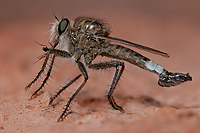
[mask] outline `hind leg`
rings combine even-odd
[[[113,96],[112,95],[120,78],[123,72],[124,68],[124,63],[120,61],[116,60],[117,61],[102,62],[93,64],[89,64],[88,67],[92,69],[105,69],[113,67],[116,67],[116,69],[112,82],[108,95],[107,94],[108,100],[110,104],[114,109],[119,110],[124,113],[124,112],[123,108],[118,105],[117,104],[115,101]],[[121,69],[118,67],[121,66]]]

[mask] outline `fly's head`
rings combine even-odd
[[[60,21],[55,15],[56,20],[53,24],[52,22],[52,26],[50,32],[50,42],[55,41],[59,43],[62,43],[60,42],[68,40],[68,37],[67,37],[69,30],[71,26],[70,25],[70,20],[67,18],[62,18]],[[65,44],[67,43],[65,42],[64,42]]]

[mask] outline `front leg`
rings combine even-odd
[[[65,58],[69,58],[72,56],[66,51],[60,50],[52,48],[43,47],[43,51],[47,52],[46,53],[45,56],[46,57],[42,67],[38,74],[37,75],[32,82],[31,82],[24,88],[28,91],[33,83],[38,80],[40,76],[44,71],[44,70],[46,67],[48,61],[51,54],[53,54],[53,55],[50,66],[45,78],[39,88],[40,89],[38,89],[32,94],[31,99],[36,97],[37,93],[43,88],[49,78],[51,74],[52,69],[54,62],[56,56],[59,56]]]
[[[49,59],[50,54],[52,54],[52,49],[53,49],[57,46],[59,42],[58,43],[59,37],[56,41],[55,45],[50,45],[53,47],[51,48],[43,47],[43,51],[48,52],[44,55],[45,59],[45,60],[42,67],[35,78],[25,87],[25,90],[28,91],[32,85],[32,84],[36,82],[44,71],[46,67],[47,63]],[[42,56],[39,60],[43,58]]]
[[[46,57],[42,66],[42,67],[35,78],[25,87],[25,90],[28,91],[33,83],[35,83],[39,78],[44,71],[46,67],[47,63],[49,59],[50,53],[48,53],[47,52]]]
[[[35,98],[37,93],[42,89],[49,78],[51,73],[54,62],[55,58],[55,53],[52,58],[51,63],[49,67],[49,69],[44,80],[43,81],[40,87],[38,88],[40,89],[38,89],[32,94],[31,99]]]

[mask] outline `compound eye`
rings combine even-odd
[[[67,29],[69,25],[69,20],[67,18],[63,18],[65,19],[62,19],[58,26],[58,31],[59,35],[60,35],[67,30]]]

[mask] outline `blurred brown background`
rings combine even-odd
[[[33,41],[48,45],[49,33],[47,32],[50,28],[50,22],[55,21],[54,14],[59,18],[65,17],[73,19],[79,16],[91,16],[97,18],[101,18],[107,21],[113,28],[112,36],[121,38],[160,50],[170,54],[171,58],[165,58],[135,49],[137,51],[153,60],[170,71],[177,72],[189,72],[193,79],[193,81],[175,87],[167,88],[163,88],[157,85],[158,78],[156,75],[141,69],[126,62],[126,69],[120,82],[116,89],[115,96],[117,98],[148,96],[152,97],[162,103],[169,105],[179,105],[189,107],[200,106],[200,64],[199,60],[200,40],[200,0],[168,0],[164,1],[154,0],[126,0],[122,1],[118,0],[81,0],[83,1],[75,0],[19,0],[15,1],[11,0],[1,1],[0,2],[0,93],[0,102],[18,102],[30,98],[32,92],[36,89],[40,82],[33,86],[29,92],[25,92],[24,88],[32,79],[37,74],[42,64],[42,60],[39,63],[33,64],[43,52],[41,47]],[[90,79],[87,84],[80,93],[76,101],[80,102],[86,98],[105,98],[114,70],[110,69],[96,72],[89,70]],[[44,88],[53,94],[62,86],[68,82],[79,73],[74,64],[68,61],[57,59],[54,75],[49,85]],[[83,79],[81,79],[65,93],[60,97],[67,101],[66,97],[76,89]]]

